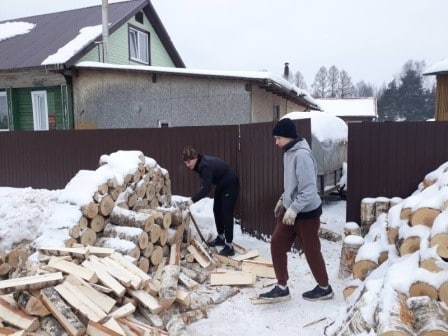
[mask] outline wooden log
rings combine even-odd
[[[109,217],[111,222],[121,226],[125,226],[139,228],[147,232],[148,232],[150,228],[154,223],[154,218],[152,215],[141,212],[136,212],[131,210],[123,209],[119,207],[114,207],[114,208]]]
[[[140,277],[142,281],[142,287],[146,286],[152,278],[145,272],[144,272],[138,267],[132,263],[120,253],[114,253],[110,255],[110,258],[116,261],[125,268],[132,273]]]
[[[196,281],[187,276],[185,273],[181,272],[179,274],[179,282],[184,285],[187,289],[192,290],[199,287],[199,283]]]
[[[431,298],[436,299],[438,298],[438,291],[435,287],[428,283],[421,281],[417,281],[413,283],[412,283],[409,289],[409,293],[410,297],[423,296],[427,296]]]
[[[119,238],[125,240],[130,241],[137,245],[141,249],[147,248],[148,240],[148,234],[143,230],[139,228],[131,227],[125,227],[112,224],[108,223],[110,224],[105,225],[103,232],[104,237],[115,238]]]
[[[132,314],[136,309],[135,305],[129,302],[129,303],[126,304],[120,307],[119,307],[110,313],[110,316],[118,318],[119,317],[125,317]]]
[[[105,225],[105,219],[103,215],[99,214],[92,219],[90,220],[89,227],[96,233],[100,232],[104,229]],[[91,243],[90,245],[92,245]]]
[[[57,272],[41,275],[37,275],[18,278],[0,281],[0,290],[5,294],[17,291],[29,291],[41,289],[45,287],[51,286],[61,282],[63,280],[63,276],[61,272]]]
[[[349,235],[344,239],[341,250],[340,265],[339,264],[338,278],[343,279],[351,276],[353,269],[353,264],[354,266],[356,256],[359,249],[362,245],[364,243],[364,239],[362,237],[353,235]]]
[[[84,245],[94,245],[96,241],[97,236],[95,231],[90,228],[87,228],[83,230],[80,235],[80,243]]]
[[[431,228],[433,224],[434,220],[441,212],[439,209],[434,209],[426,207],[421,207],[423,208],[419,208],[415,211],[413,213],[410,220],[411,225],[413,226],[421,224]]]
[[[181,261],[181,271],[187,275],[194,280],[200,283],[203,283],[208,279],[209,275],[209,271],[194,263],[195,264],[184,261]]]
[[[23,311],[19,308],[17,308],[0,298],[0,318],[7,323],[15,327],[28,331],[34,331],[39,328],[39,320],[35,317],[28,315]]]
[[[152,253],[150,257],[150,260],[151,264],[156,266],[160,264],[163,258],[163,250],[161,246],[155,246]]]
[[[148,241],[148,244],[145,249],[141,250],[141,254],[145,257],[148,258],[150,257],[152,253],[154,248],[154,244],[152,242]]]
[[[25,267],[28,260],[29,255],[26,249],[22,248],[13,248],[7,255],[7,263],[12,267],[17,268],[21,268]]]
[[[207,310],[202,307],[200,308],[195,309],[181,313],[182,319],[185,324],[188,325],[199,320],[203,318],[207,318],[208,317]]]
[[[408,254],[411,254],[420,249],[420,237],[416,236],[411,236],[404,239],[400,238],[397,241],[398,249],[401,257]]]
[[[161,287],[159,293],[159,303],[164,309],[168,309],[176,299],[176,295],[179,276],[180,270],[180,265],[174,265],[170,264],[165,266],[162,273],[161,280]]]
[[[81,217],[79,220],[77,225],[81,228],[79,229],[82,230],[88,227],[88,219],[86,217],[82,216]]]
[[[439,288],[438,292],[439,294],[439,300],[447,305],[448,305],[448,281],[444,281]]]
[[[361,236],[361,229],[359,225],[355,222],[347,222],[344,226],[344,234],[345,236],[354,235]]]
[[[442,258],[446,260],[448,260],[448,232],[439,232],[441,233],[434,234],[430,239],[430,246],[433,247],[437,245],[438,245],[436,249],[438,255]]]
[[[167,244],[168,238],[168,234],[167,229],[161,229],[160,234],[159,240],[159,244],[162,246],[165,246]]]
[[[372,271],[378,267],[377,263],[370,260],[362,260],[355,262],[352,267],[353,273],[353,277],[356,279],[364,280],[371,272]]]
[[[22,291],[18,292],[14,292],[14,298],[16,301],[18,306],[23,309],[26,313],[30,315],[42,317],[50,314],[50,313],[39,299],[30,294],[28,291]]]
[[[126,288],[122,285],[113,277],[106,271],[102,268],[99,268],[96,263],[94,263],[91,261],[86,260],[81,264],[85,267],[91,270],[95,271],[96,274],[100,282],[105,286],[109,288],[119,297],[123,297],[126,292]]]
[[[91,219],[98,215],[98,205],[94,202],[92,201],[85,205],[81,206],[81,211],[84,217]]]
[[[360,219],[360,224],[362,236],[364,236],[368,233],[370,226],[375,220],[375,198],[364,198],[361,200]]]
[[[141,256],[138,260],[137,263],[137,265],[143,272],[148,273],[149,269],[150,262],[148,258],[146,257]]]
[[[95,246],[101,247],[112,248],[121,254],[130,256],[136,259],[140,257],[140,249],[135,243],[118,238],[102,237],[96,240]]]
[[[386,197],[377,197],[375,200],[375,219],[377,219],[381,213],[387,213],[390,207],[390,199]]]
[[[152,243],[156,243],[159,240],[161,232],[161,227],[160,225],[155,223],[155,224],[151,226],[148,233],[149,237],[149,239]]]
[[[423,268],[431,272],[437,273],[443,270],[443,268],[442,268],[437,265],[437,261],[434,259],[426,259],[424,260],[420,260],[419,265],[419,267]]]
[[[207,269],[211,269],[214,268],[214,263],[211,257],[202,245],[202,244],[197,241],[194,237],[191,241],[191,245],[187,248],[188,251],[193,254],[195,258],[201,266]]]
[[[74,238],[76,239],[80,237],[80,234],[81,230],[79,225],[73,225],[73,226],[69,228],[69,233],[70,237]]]
[[[69,335],[78,336],[83,335],[86,331],[86,327],[80,320],[73,312],[69,306],[65,303],[56,290],[52,287],[48,287],[41,290],[40,298],[47,308],[59,322]]]
[[[170,318],[166,325],[166,327],[168,331],[170,336],[190,336],[186,328],[186,326],[180,314],[176,314]]]
[[[43,317],[40,321],[41,329],[42,329],[49,335],[67,336],[68,334],[67,333],[62,326],[54,316],[50,315]]]
[[[404,294],[397,292],[393,292],[388,298],[388,300],[381,301],[382,307],[376,310],[375,315],[378,322],[377,331],[378,335],[387,336],[405,336],[414,335],[413,326],[413,314],[406,302],[407,298]]]
[[[112,275],[118,280],[126,287],[131,287],[135,289],[141,288],[142,284],[142,279],[138,276],[128,270],[118,262],[108,257],[104,258],[98,259],[93,259],[91,260],[100,263],[99,267],[103,267],[106,271]]]
[[[119,196],[122,192],[123,190],[121,186],[116,186],[118,187],[110,187],[109,190],[109,194],[112,198],[115,201],[113,202],[117,201],[117,200]]]
[[[94,336],[123,336],[123,333],[116,332],[115,330],[111,329],[106,326],[100,323],[89,320],[86,331],[87,335]]]
[[[350,285],[346,287],[343,290],[343,295],[345,300],[347,300],[348,297],[353,294],[353,292],[359,287],[356,285]]]
[[[429,336],[432,335],[448,335],[448,310],[444,309],[438,300],[425,296],[409,298],[408,304],[414,315],[414,325],[415,335]]]
[[[103,216],[109,216],[112,211],[114,207],[114,203],[115,203],[112,197],[108,195],[105,195],[101,200],[98,206],[98,213]]]

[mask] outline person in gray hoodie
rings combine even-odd
[[[305,139],[299,137],[294,123],[291,119],[283,118],[274,126],[273,133],[276,145],[284,151],[283,159],[284,169],[284,191],[276,205],[274,211],[276,219],[276,225],[271,240],[271,256],[278,284],[270,291],[259,295],[260,300],[268,302],[276,302],[290,299],[288,284],[287,254],[297,238],[305,255],[307,262],[318,285],[314,289],[303,293],[302,297],[307,300],[314,300],[329,299],[333,297],[333,292],[329,282],[325,264],[321,251],[321,247],[318,233],[320,225],[320,216],[322,212],[322,202],[318,193],[317,184],[317,172],[316,163],[309,145]]]

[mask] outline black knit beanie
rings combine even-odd
[[[273,136],[280,136],[282,137],[295,139],[298,138],[298,134],[294,123],[291,119],[287,118],[282,118],[284,119],[279,120],[275,126],[273,130]]]

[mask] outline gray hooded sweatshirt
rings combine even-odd
[[[316,209],[322,203],[317,188],[317,170],[316,163],[306,139],[302,139],[285,152],[283,157],[284,165],[284,191],[282,195],[283,204],[286,209],[291,208],[298,213],[308,212]]]

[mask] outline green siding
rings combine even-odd
[[[65,85],[64,86],[60,86],[36,88],[19,88],[11,90],[12,100],[13,117],[14,130],[34,130],[32,104],[31,92],[36,91],[47,91],[47,97],[48,113],[49,117],[55,117],[56,129],[60,130],[65,129],[73,129],[73,121],[71,97],[70,91],[67,91],[69,93],[67,98],[67,96]],[[64,113],[65,104],[67,104],[67,112]]]
[[[129,57],[128,34],[128,26],[129,24],[149,33],[150,47],[150,65],[155,66],[174,67],[174,64],[164,47],[161,41],[155,32],[147,17],[144,14],[144,23],[142,24],[136,22],[134,17],[121,26],[121,27],[109,36],[109,62],[113,64],[138,65],[142,65],[142,63],[132,61]],[[102,53],[99,57],[98,46],[92,50],[79,61],[102,61]]]

